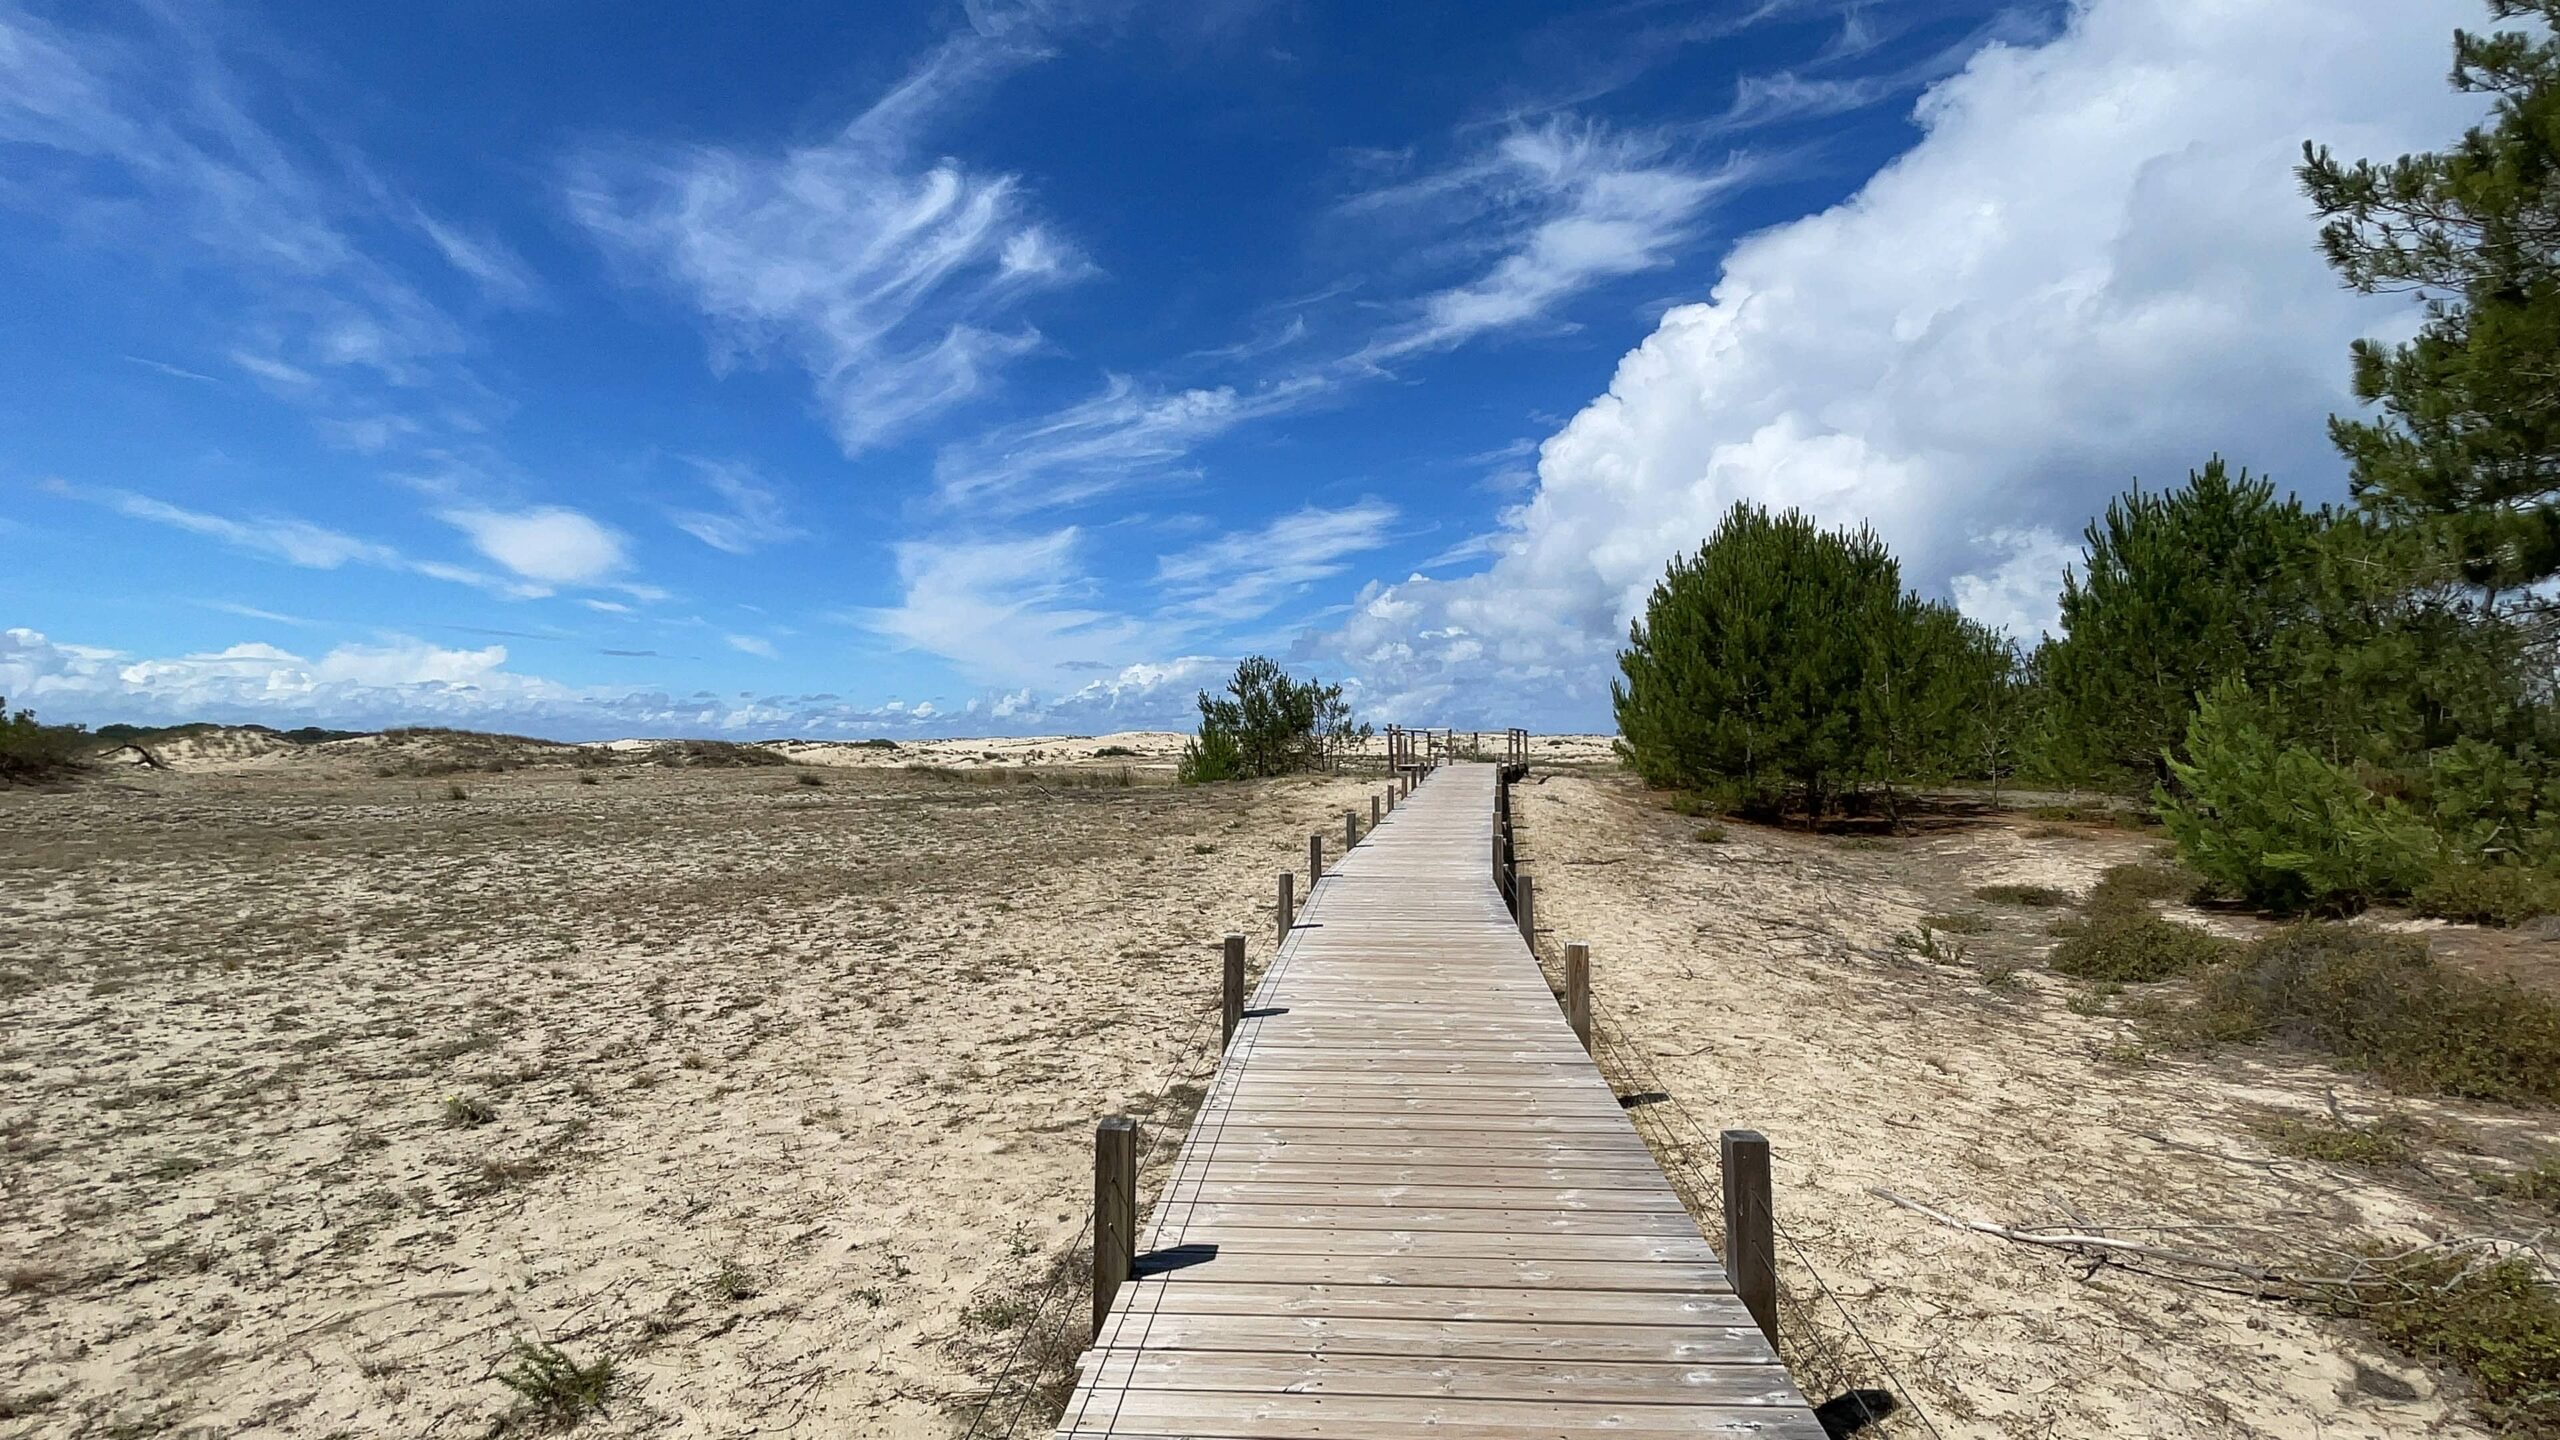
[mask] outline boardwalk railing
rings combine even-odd
[[[1756,1297],[1736,1289],[1587,1054],[1588,952],[1568,953],[1568,1002],[1578,961],[1583,1001],[1569,1019],[1532,952],[1531,889],[1509,851],[1502,769],[1490,764],[1402,764],[1419,731],[1390,736],[1398,783],[1367,833],[1326,871],[1317,835],[1304,902],[1281,890],[1285,939],[1258,988],[1236,1009],[1224,1059],[1145,1227],[1099,1215],[1095,1333],[1060,1422],[1059,1436],[1336,1437],[1746,1434],[1814,1440],[1824,1432],[1770,1349]],[[1135,1171],[1097,1139],[1097,1205],[1127,1206]]]

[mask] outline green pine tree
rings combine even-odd
[[[2223,678],[2263,681],[2270,644],[2296,608],[2286,579],[2317,533],[2318,521],[2290,497],[2276,499],[2272,481],[2230,472],[2218,456],[2177,489],[2149,493],[2138,486],[2111,502],[2104,516],[2087,527],[2084,564],[2066,574],[2060,605],[2063,634],[2041,658],[2053,691],[2053,764],[2067,774],[2146,787],[2169,779],[2168,758],[2180,752],[2197,699]]]
[[[2496,20],[2539,19],[2536,32],[2456,33],[2452,82],[2458,90],[2494,97],[2491,117],[2448,150],[2378,162],[2337,162],[2324,147],[2307,143],[2299,177],[2325,222],[2320,241],[2332,267],[2358,291],[2413,293],[2425,302],[2421,332],[2406,344],[2358,340],[2352,350],[2355,393],[2383,411],[2370,421],[2333,417],[2330,432],[2349,462],[2358,501],[2393,521],[2421,524],[2440,555],[2494,607],[2548,611],[2551,597],[2524,589],[2560,573],[2560,299],[2560,27],[2560,0],[2489,0]]]

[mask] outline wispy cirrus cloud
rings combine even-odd
[[[1345,573],[1350,557],[1386,546],[1399,513],[1391,504],[1371,499],[1332,509],[1309,506],[1252,529],[1231,533],[1159,560],[1154,577],[1159,590],[1176,613],[1227,623],[1258,619],[1317,583]]]
[[[610,253],[691,301],[712,327],[715,363],[724,367],[780,350],[809,372],[821,409],[848,455],[874,447],[981,391],[1005,364],[1040,345],[1039,331],[1017,316],[1024,297],[1087,274],[1089,267],[1036,213],[1020,179],[922,153],[923,131],[950,106],[1045,52],[1025,25],[967,32],[944,43],[890,92],[824,141],[774,152],[707,146],[655,150],[634,144],[582,154],[570,164],[565,185],[571,212]]]
[[[300,568],[330,571],[354,565],[407,573],[467,586],[509,599],[535,599],[553,593],[548,585],[505,580],[464,566],[413,558],[392,546],[290,516],[266,515],[243,517],[196,510],[124,490],[86,490],[54,482],[51,492],[103,506],[127,517],[209,538],[246,554]]]
[[[1406,314],[1350,357],[1354,365],[1381,365],[1421,352],[1448,349],[1493,332],[1556,324],[1558,308],[1600,284],[1664,266],[1695,236],[1708,202],[1754,178],[1755,165],[1742,153],[1703,166],[1679,154],[1669,138],[1562,117],[1508,131],[1489,147],[1439,171],[1361,194],[1346,203],[1346,211],[1401,220],[1446,238],[1451,248],[1483,253],[1473,272],[1409,300]]]
[[[1228,386],[1159,391],[1114,374],[1098,394],[1063,409],[1000,428],[940,451],[935,464],[936,496],[945,505],[1014,512],[1075,503],[1162,476],[1200,445],[1245,422],[1290,411],[1316,397],[1332,383],[1320,376],[1300,375],[1245,392]]]
[[[900,645],[945,658],[976,682],[1003,686],[1052,681],[1081,667],[1098,664],[1118,667],[1177,649],[1170,630],[1095,602],[1097,587],[1081,562],[1082,530],[1069,526],[1018,538],[907,541],[893,547],[902,595],[897,605],[854,612],[845,617]]]
[[[747,555],[765,546],[798,538],[806,533],[790,521],[780,495],[748,463],[689,459],[709,489],[725,504],[723,509],[673,509],[668,512],[669,521],[707,546],[734,555]]]
[[[311,410],[323,425],[355,425],[416,403],[428,387],[448,387],[469,402],[480,394],[459,363],[471,339],[431,284],[399,253],[418,239],[482,294],[520,304],[536,287],[529,268],[494,234],[427,209],[369,172],[351,146],[304,123],[269,123],[279,107],[260,105],[252,71],[234,62],[254,47],[226,43],[225,20],[180,6],[98,14],[91,29],[55,23],[14,6],[0,5],[0,140],[14,151],[0,179],[0,203],[39,216],[82,244],[142,252],[195,278],[189,319],[210,333],[196,340],[279,398]],[[170,360],[133,358],[172,377],[211,380],[203,371]],[[423,429],[412,420],[403,431],[358,431],[394,439]]]

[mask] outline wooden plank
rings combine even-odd
[[[1619,1101],[1591,1063],[1485,865],[1493,828],[1490,766],[1438,765],[1309,892],[1234,1030],[1232,1043],[1149,1212],[1142,1252],[1086,1355],[1060,1436],[1331,1437],[1479,1436],[1510,1440],[1581,1435],[1818,1437],[1821,1431]]]
[[[1096,1351],[1088,1379],[1097,1388],[1256,1391],[1338,1396],[1457,1397],[1495,1393],[1591,1403],[1673,1403],[1709,1405],[1781,1405],[1795,1403],[1795,1393],[1782,1368],[1773,1364],[1737,1364],[1338,1355],[1313,1351],[1229,1352],[1150,1347]]]

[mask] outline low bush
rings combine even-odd
[[[2437,844],[2422,820],[2399,801],[2370,792],[2350,771],[2300,747],[2279,743],[2250,693],[2228,684],[2200,701],[2186,734],[2191,760],[2170,760],[2179,791],[2162,790],[2156,799],[2181,856],[2215,886],[2251,903],[2281,912],[2352,909],[2372,900],[2401,896],[2425,878]]]
[[[2029,908],[2055,908],[2069,905],[2073,898],[2069,892],[2053,887],[2040,885],[2003,883],[1979,887],[1973,893],[1976,898],[1987,902]]]
[[[2538,1206],[2560,1217],[2560,1155],[2542,1153],[2532,1163],[2513,1172],[2502,1174],[2483,1174],[2477,1177],[2484,1190],[2491,1194]]]
[[[2406,1354],[2453,1368],[2473,1383],[2481,1416],[2495,1431],[2521,1437],[2560,1436],[2560,1295],[2531,1261],[2517,1254],[2493,1260],[2461,1252],[2429,1252],[2414,1256],[2377,1256],[2357,1277],[2335,1288],[2332,1306],[2371,1325],[2383,1339]]]
[[[1710,823],[1696,828],[1691,836],[1694,842],[1705,844],[1722,844],[1729,838],[1727,827],[1719,823]]]
[[[2187,1023],[2197,1039],[2278,1039],[2334,1056],[2403,1091],[2522,1103],[2560,1104],[2560,1004],[2508,981],[2489,981],[2435,964],[2422,940],[2352,924],[2304,923],[2255,941],[2232,963],[2209,974]]]
[[[581,1366],[555,1345],[518,1341],[512,1353],[512,1364],[496,1378],[519,1397],[517,1422],[554,1429],[568,1429],[604,1407],[616,1374],[616,1362],[604,1357]]]
[[[2382,1170],[2409,1164],[2414,1156],[2415,1124],[2403,1116],[2387,1116],[2363,1127],[2332,1122],[2307,1122],[2290,1118],[2277,1119],[2264,1128],[2269,1141],[2280,1151],[2306,1159]]]
[[[2511,926],[2560,909],[2560,880],[2521,865],[2495,865],[2463,861],[2440,865],[2410,892],[2409,904],[2418,913],[2466,923]]]
[[[50,725],[38,722],[31,710],[7,711],[5,698],[0,698],[0,785],[47,784],[66,779],[82,769],[93,741],[83,726],[71,725]]]
[[[2111,867],[2103,873],[2085,901],[2085,908],[2092,913],[2119,910],[2148,912],[2153,901],[2185,901],[2195,900],[2204,887],[2200,876],[2178,865],[2156,862],[2135,862]]]
[[[2101,907],[2093,902],[2051,955],[2047,965],[2056,972],[2082,979],[2126,983],[2158,981],[2209,967],[2229,957],[2234,944],[2192,926],[2165,920],[2145,908],[2120,905]]]

